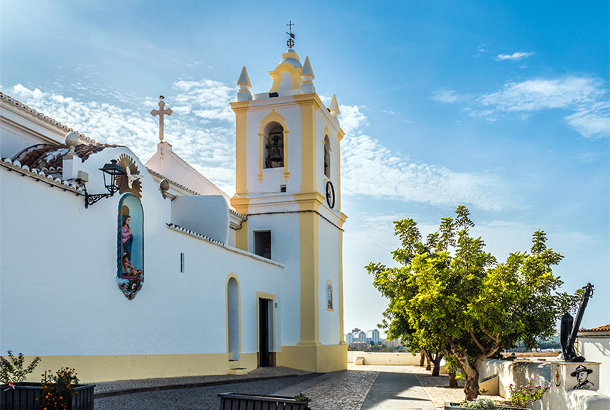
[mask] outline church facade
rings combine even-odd
[[[315,92],[313,71],[308,58],[302,63],[295,50],[289,49],[271,74],[273,82],[270,92],[253,94],[245,66],[239,78],[237,100],[231,104],[236,116],[236,192],[232,199],[175,153],[163,134],[163,117],[172,113],[161,103],[152,113],[161,118],[160,139],[156,153],[145,163],[126,146],[101,144],[0,92],[0,220],[0,351],[11,350],[42,357],[44,369],[74,367],[83,381],[94,381],[246,372],[260,366],[285,366],[318,372],[346,369],[347,347],[343,339],[342,231],[346,216],[341,212],[340,145],[343,134],[338,119],[340,113],[335,97],[328,109]]]

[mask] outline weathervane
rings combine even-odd
[[[287,23],[286,26],[290,26],[289,27],[290,32],[287,32],[285,33],[289,35],[289,38],[286,43],[289,49],[291,49],[294,47],[295,41],[294,43],[295,36],[296,35],[292,33],[292,25],[296,25],[290,21],[288,25]]]
[[[158,104],[159,106],[159,110],[154,109],[150,112],[154,116],[159,116],[159,138],[162,142],[164,138],[164,115],[169,115],[173,114],[171,108],[164,109],[165,103],[163,100],[165,96],[159,96],[160,100]]]

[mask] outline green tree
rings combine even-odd
[[[400,238],[401,246],[392,252],[393,258],[401,266],[393,268],[371,263],[366,268],[374,277],[374,285],[389,301],[382,326],[386,328],[390,338],[402,338],[412,352],[423,348],[432,351],[442,351],[456,359],[467,378],[465,389],[466,400],[476,399],[478,393],[478,375],[482,362],[502,349],[511,348],[521,341],[529,348],[536,346],[536,338],[552,336],[555,330],[555,323],[565,311],[576,303],[576,297],[556,291],[564,283],[552,273],[552,268],[564,257],[546,246],[546,235],[541,229],[534,233],[530,252],[512,252],[504,263],[498,263],[495,257],[485,251],[483,239],[470,236],[470,229],[474,226],[467,208],[461,205],[456,210],[456,218],[442,218],[438,231],[428,235],[424,242],[415,221],[411,218],[395,221],[395,234]]]

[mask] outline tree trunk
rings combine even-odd
[[[474,369],[474,376],[468,375],[465,386],[464,391],[466,396],[466,400],[468,401],[476,399],[479,393],[479,384],[478,382],[479,374],[478,370]]]
[[[433,363],[434,367],[432,372],[432,376],[439,376],[440,368],[440,363],[443,357],[443,355],[439,353],[437,353],[435,359],[434,357]]]
[[[449,378],[449,387],[453,387],[454,388],[458,387],[458,384],[456,378],[456,373],[451,371],[448,372]]]
[[[424,350],[425,357],[426,361],[426,370],[431,370],[431,358],[429,352],[426,350]]]
[[[422,350],[420,352],[420,365],[418,366],[422,367],[424,366],[425,358],[425,352],[426,351]]]

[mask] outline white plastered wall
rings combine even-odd
[[[260,215],[250,215],[248,221],[250,251],[254,251],[254,231],[271,231],[271,259],[280,263],[285,266],[281,273],[281,277],[277,280],[278,291],[272,292],[261,287],[255,290],[275,294],[275,301],[278,305],[276,312],[276,335],[282,334],[281,340],[276,338],[276,350],[282,345],[295,346],[300,340],[300,238],[299,213],[288,213],[286,214]],[[278,316],[278,308],[283,314]]]
[[[88,191],[92,193],[104,192],[101,165],[123,153],[132,156],[143,175],[142,201],[144,216],[144,283],[142,289],[131,302],[120,292],[115,281],[116,273],[117,208],[120,195],[104,199],[85,210],[83,198],[6,170],[0,169],[1,208],[0,285],[1,313],[0,350],[17,349],[27,355],[104,355],[226,353],[225,295],[226,277],[231,271],[237,275],[241,284],[242,353],[256,352],[256,290],[279,295],[282,291],[283,268],[170,229],[165,225],[170,219],[170,201],[162,198],[158,188],[142,164],[127,148],[108,148],[89,158],[82,166],[89,175]],[[179,254],[185,253],[185,273],[180,273]],[[280,304],[275,317],[282,317]]]
[[[589,361],[601,363],[599,372],[600,380],[599,392],[610,396],[610,336],[600,337],[588,337],[578,336],[578,344],[579,354],[585,357]]]

